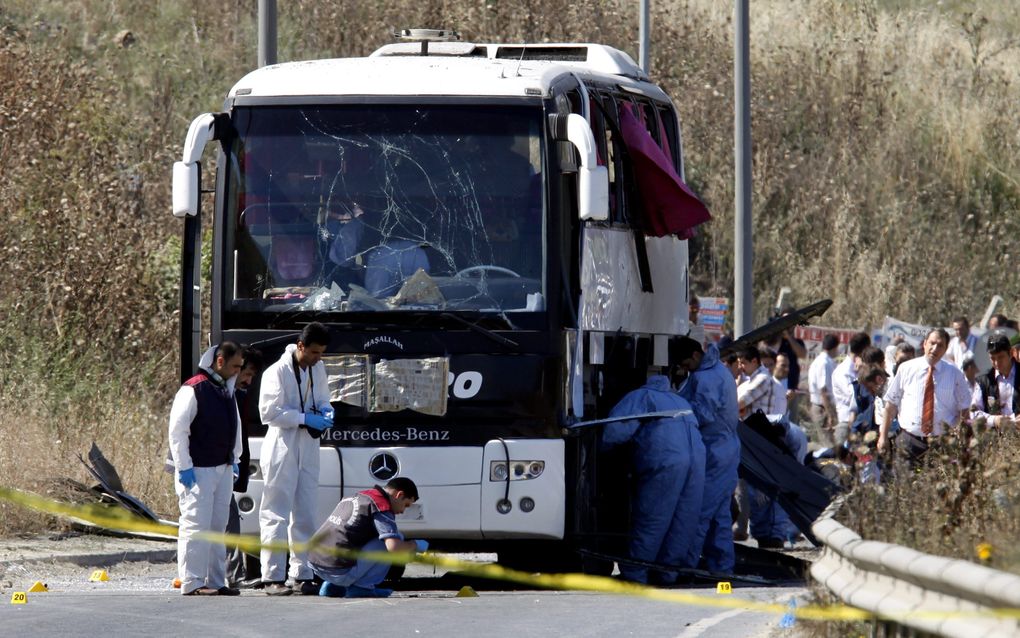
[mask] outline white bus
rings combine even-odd
[[[309,321],[320,321],[332,331],[327,360],[336,425],[322,437],[319,510],[323,520],[341,497],[398,475],[414,478],[422,501],[400,517],[402,530],[442,546],[487,548],[513,564],[528,555],[547,569],[577,566],[575,549],[619,553],[629,525],[624,461],[596,454],[598,428],[569,430],[569,424],[603,417],[622,394],[643,382],[648,367],[667,364],[667,339],[688,333],[688,257],[684,226],[708,217],[695,197],[675,190],[683,176],[681,133],[672,101],[624,52],[597,44],[504,45],[430,40],[430,34],[415,32],[417,40],[384,46],[368,57],[277,64],[252,71],[232,87],[221,111],[194,119],[174,174],[174,214],[185,219],[182,276],[181,375],[193,373],[202,339],[255,344],[271,363]],[[257,461],[264,429],[252,409],[252,476],[247,493],[238,495],[244,531],[257,533],[261,483]],[[211,326],[200,326],[201,218],[212,225]],[[212,141],[218,154],[212,216],[199,214],[203,149]],[[678,223],[672,207],[690,214]]]

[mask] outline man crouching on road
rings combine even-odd
[[[176,395],[171,409],[169,427],[170,450],[176,471],[175,488],[180,508],[178,552],[178,565],[182,595],[239,595],[239,590],[225,586],[226,553],[224,545],[192,537],[198,532],[223,533],[227,525],[233,482],[238,472],[238,462],[242,449],[238,412],[233,395],[235,378],[242,366],[242,352],[237,344],[227,341],[206,352],[200,361],[198,373],[183,384]]]
[[[410,505],[418,500],[418,491],[414,482],[405,476],[389,480],[385,488],[378,486],[342,500],[312,538],[309,558],[313,571],[324,580],[319,592],[319,596],[355,598],[386,598],[393,590],[376,587],[387,575],[389,564],[370,561],[364,558],[356,559],[334,555],[332,549],[372,552],[425,552],[428,546],[425,540],[405,541],[396,524],[395,515],[403,513]]]

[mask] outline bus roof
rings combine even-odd
[[[318,60],[278,64],[257,69],[244,76],[230,91],[229,97],[245,96],[256,97],[379,95],[414,96],[506,96],[545,97],[556,80],[567,74],[571,74],[633,87],[637,92],[665,100],[665,94],[648,80],[647,76],[626,53],[604,45],[586,44],[553,44],[531,45],[483,44],[455,42],[430,42],[428,56],[421,56],[419,43],[400,43],[384,46],[368,57]]]

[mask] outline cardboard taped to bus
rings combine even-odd
[[[370,355],[340,355],[323,357],[332,400],[359,407],[370,412],[398,411],[408,409],[425,414],[440,416],[445,415],[447,407],[447,388],[449,369],[449,357],[436,357],[416,359],[397,359],[383,360],[373,363]]]

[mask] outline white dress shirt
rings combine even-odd
[[[852,383],[857,379],[857,373],[854,355],[848,354],[844,360],[835,367],[832,376],[832,389],[838,422],[845,423],[849,422],[851,413],[855,403]]]
[[[952,363],[961,370],[965,359],[968,357],[973,357],[973,353],[977,343],[977,337],[972,333],[963,341],[954,336],[951,340],[945,353],[944,358]]]
[[[789,388],[789,378],[780,380],[772,376],[773,386],[774,386],[770,408],[768,414],[773,415],[785,415],[788,410],[788,402],[786,394]]]
[[[901,364],[896,374],[890,382],[884,398],[886,402],[898,406],[899,427],[916,436],[922,436],[921,425],[924,391],[929,368],[928,360],[924,357],[919,357]],[[943,424],[956,425],[962,411],[969,408],[971,403],[971,392],[963,373],[952,364],[944,360],[940,360],[935,364],[934,381],[934,406],[935,410],[932,437],[944,434]]]
[[[811,403],[819,406],[823,405],[822,395],[826,394],[832,397],[833,383],[833,373],[836,367],[836,362],[826,351],[822,351],[811,363],[808,373],[810,400]]]

